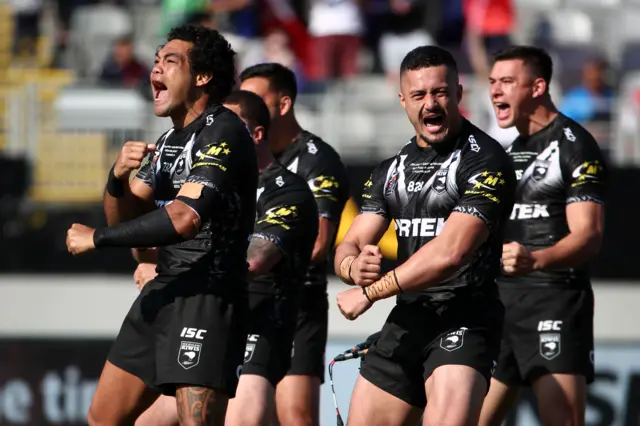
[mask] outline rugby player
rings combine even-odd
[[[142,142],[126,142],[108,177],[104,202],[109,227],[95,230],[75,223],[67,233],[67,249],[75,255],[104,247],[159,247],[158,275],[146,285],[132,306],[109,354],[88,413],[89,425],[113,425],[130,424],[162,394],[175,396],[180,425],[223,425],[228,399],[234,397],[238,381],[237,370],[242,364],[246,342],[247,296],[247,269],[246,254],[254,223],[258,177],[257,159],[251,136],[242,120],[220,104],[234,87],[234,52],[228,43],[217,31],[198,26],[181,26],[170,31],[165,45],[158,50],[151,76],[155,115],[172,119],[173,125],[153,146]],[[129,184],[130,173],[141,166],[136,176]]]
[[[271,126],[268,139],[271,150],[279,162],[306,180],[316,199],[319,216],[319,230],[308,273],[305,277],[290,369],[285,377],[277,386],[276,394],[277,416],[282,426],[319,426],[320,385],[324,382],[325,362],[325,351],[328,327],[328,309],[327,280],[328,256],[334,244],[341,214],[349,194],[346,170],[339,156],[333,148],[317,136],[302,129],[296,119],[294,108],[297,92],[295,75],[289,68],[273,63],[256,65],[246,69],[240,74],[241,89],[251,91],[261,96],[269,109],[271,117]]]
[[[500,295],[506,310],[501,353],[482,412],[480,425],[500,425],[516,399],[522,386],[531,386],[537,398],[543,425],[585,425],[587,385],[594,380],[594,349],[593,332],[594,298],[586,265],[599,252],[603,234],[604,198],[606,171],[601,152],[596,141],[582,126],[558,112],[549,94],[549,87],[552,76],[552,60],[544,50],[528,46],[515,46],[496,54],[490,76],[491,96],[499,125],[503,128],[515,127],[519,135],[507,150],[514,166],[518,180],[515,205],[506,229],[502,256],[503,274],[498,281]]]
[[[495,280],[499,272],[504,228],[512,208],[516,181],[513,168],[502,146],[461,116],[459,108],[462,92],[456,64],[449,51],[433,46],[421,46],[408,53],[401,64],[400,102],[415,130],[415,136],[393,157],[382,162],[365,183],[361,210],[336,251],[335,268],[342,281],[359,286],[338,294],[338,307],[349,321],[358,318],[378,300],[398,295],[396,304],[382,328],[380,336],[364,358],[351,400],[348,425],[415,425],[424,413],[424,425],[476,426],[499,349],[504,310],[499,298]],[[390,219],[395,221],[400,266],[380,277],[381,252],[376,245],[388,227]]]
[[[317,235],[318,215],[315,200],[304,179],[286,169],[274,160],[266,141],[269,127],[269,113],[262,99],[251,91],[234,91],[226,98],[224,106],[234,111],[247,123],[256,145],[260,173],[257,197],[257,211],[255,228],[248,250],[247,258],[251,280],[249,286],[249,302],[251,308],[245,357],[235,398],[231,399],[225,422],[227,426],[239,425],[248,426],[270,425],[275,412],[275,387],[290,367],[292,343],[297,321],[298,298]],[[171,397],[162,397],[137,420],[136,426],[176,425],[177,421],[176,405],[167,401]],[[140,272],[140,267],[135,273],[147,277],[149,272]]]

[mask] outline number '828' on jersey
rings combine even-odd
[[[415,136],[396,156],[382,162],[365,183],[361,212],[377,214],[394,221],[398,245],[398,260],[402,262],[418,251],[421,247],[439,235],[451,213],[458,212],[472,215],[483,221],[490,231],[489,237],[478,249],[469,262],[464,265],[448,280],[418,293],[403,293],[398,298],[402,300],[411,300],[417,297],[445,300],[454,296],[456,292],[466,289],[485,291],[490,295],[496,292],[495,280],[499,272],[504,227],[512,210],[516,182],[515,173],[506,152],[498,143],[465,119],[460,134],[439,144],[424,148],[417,145]]]

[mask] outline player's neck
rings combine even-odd
[[[182,112],[178,114],[171,116],[173,124],[175,130],[179,130],[187,126],[192,122],[198,117],[207,109],[209,100],[208,96],[202,96],[192,104],[184,107]]]
[[[258,170],[260,174],[271,165],[275,161],[271,153],[267,144],[263,143],[262,145],[257,148],[257,156]]]
[[[550,98],[548,98],[541,102],[527,118],[521,124],[515,125],[520,135],[525,136],[530,136],[547,127],[558,115],[558,111]]]
[[[272,151],[277,154],[285,150],[290,145],[296,141],[300,136],[302,129],[293,114],[289,116],[283,117],[281,122],[278,127],[272,130],[274,139],[271,145]]]

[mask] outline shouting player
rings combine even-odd
[[[256,145],[260,174],[258,187],[256,224],[247,255],[251,279],[249,287],[250,316],[244,362],[236,395],[230,402],[225,425],[230,426],[269,426],[275,413],[275,387],[290,367],[292,343],[297,321],[298,299],[303,277],[307,270],[317,235],[318,217],[315,200],[305,181],[273,160],[266,140],[269,128],[269,113],[262,99],[254,93],[246,91],[234,91],[227,98],[224,105],[235,112],[247,123]],[[162,397],[137,420],[136,426],[170,426],[177,424],[177,412],[169,397]],[[140,274],[140,268],[147,268],[141,264],[135,274]]]
[[[220,104],[234,86],[234,51],[217,31],[198,26],[181,26],[170,31],[166,44],[158,50],[151,76],[155,115],[172,118],[173,126],[153,147],[141,142],[127,142],[109,175],[104,202],[109,227],[95,230],[75,223],[67,233],[67,248],[75,255],[104,247],[159,247],[158,276],[146,285],[132,306],[109,354],[88,414],[89,425],[112,425],[131,424],[161,394],[176,396],[180,425],[223,425],[228,398],[234,397],[238,381],[237,370],[241,365],[246,342],[247,294],[247,269],[246,254],[254,223],[258,177],[256,153],[251,136],[242,120]],[[140,166],[147,151],[152,151],[135,178],[129,183],[130,173]]]
[[[424,415],[424,425],[476,426],[499,349],[504,310],[499,298],[495,280],[499,272],[504,228],[512,208],[516,181],[508,156],[498,143],[461,116],[459,108],[462,92],[455,61],[448,51],[434,46],[423,46],[410,51],[402,61],[400,101],[415,131],[415,136],[393,157],[382,162],[365,183],[362,208],[336,251],[335,270],[345,282],[361,286],[338,294],[338,306],[346,319],[355,320],[378,300],[398,295],[397,302],[383,327],[379,338],[370,348],[365,358],[352,395],[348,421],[351,426],[413,425]],[[376,246],[392,219],[395,223],[400,265],[380,278],[380,249]]]
[[[549,94],[549,87],[552,75],[552,59],[540,48],[517,45],[497,54],[490,77],[491,95],[499,125],[503,128],[516,127],[519,135],[508,149],[518,180],[515,205],[506,230],[502,257],[503,275],[498,281],[501,297],[506,310],[501,353],[490,391],[485,401],[480,424],[499,426],[514,403],[522,386],[531,386],[538,400],[539,410],[544,425],[584,425],[585,417],[587,386],[594,378],[593,330],[594,300],[586,265],[600,250],[603,232],[603,200],[606,177],[606,170],[600,150],[594,138],[580,125],[558,112]]]
[[[328,327],[327,270],[327,257],[334,243],[341,214],[348,197],[347,174],[339,156],[330,145],[311,133],[302,129],[296,119],[294,109],[297,92],[295,75],[291,70],[281,65],[272,63],[252,66],[241,73],[241,89],[251,91],[261,96],[269,109],[271,117],[271,127],[268,138],[270,147],[277,160],[291,171],[303,177],[311,188],[317,202],[319,217],[319,231],[312,255],[311,266],[305,278],[293,351],[291,367],[286,376],[278,385],[276,394],[278,418],[282,426],[319,426],[319,408],[320,386],[324,379],[324,361]]]

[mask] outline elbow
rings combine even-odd
[[[587,236],[585,244],[587,261],[589,261],[596,257],[599,253],[601,249],[603,241],[603,234],[601,230],[597,230],[592,232]]]
[[[265,274],[268,272],[268,268],[265,262],[263,262],[259,259],[248,259],[248,272],[250,277],[253,277]]]
[[[447,273],[451,273],[456,271],[460,269],[469,259],[469,254],[461,250],[453,249],[447,250],[442,250],[438,259],[438,263],[443,271]]]
[[[199,231],[201,224],[201,219],[197,212],[182,202],[175,202],[170,204],[165,208],[177,233],[186,240],[193,239]]]

